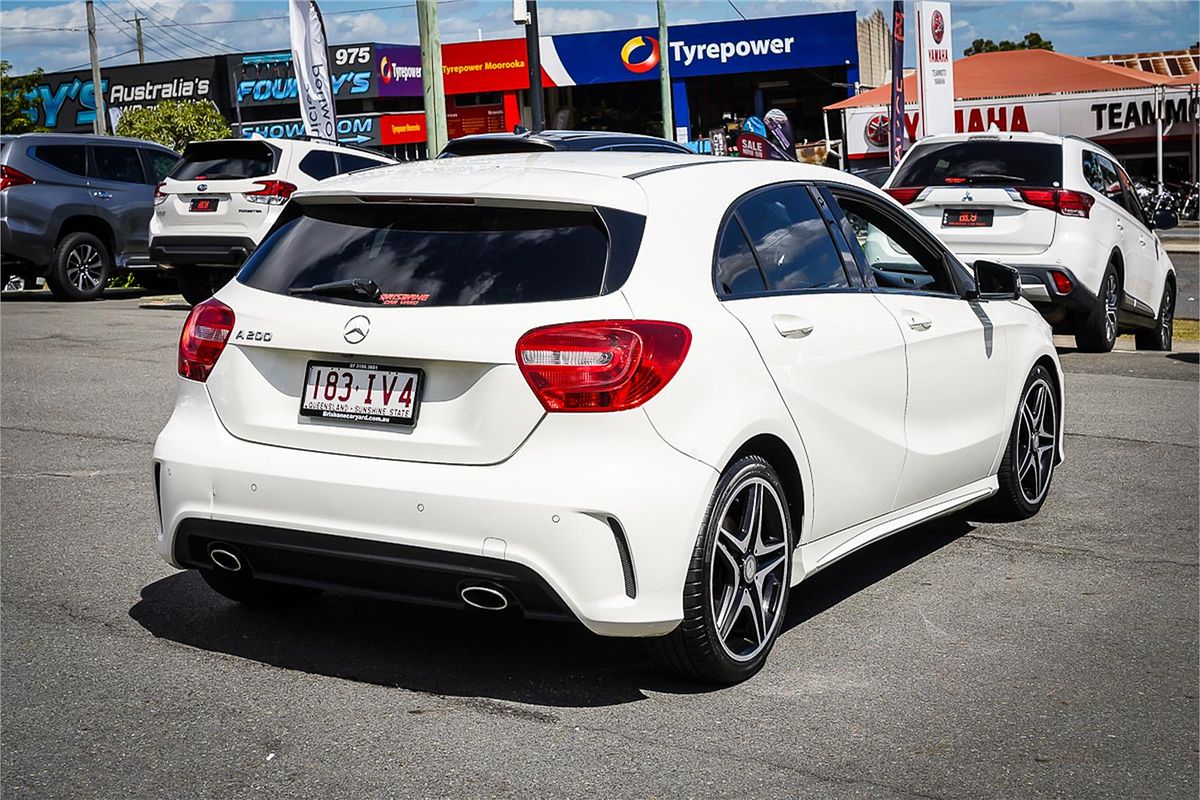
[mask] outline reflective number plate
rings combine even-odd
[[[216,212],[218,205],[218,199],[212,198],[193,198],[190,203],[190,211],[195,212]]]
[[[992,227],[995,210],[989,209],[975,210],[971,209],[948,209],[943,212],[942,227]]]
[[[353,421],[412,426],[416,423],[423,373],[419,369],[396,369],[361,363],[332,363],[315,361],[308,363],[300,411],[301,415]]]

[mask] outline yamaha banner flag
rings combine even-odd
[[[894,0],[893,5],[892,86],[891,97],[889,151],[889,165],[893,168],[901,161],[904,150],[905,121],[904,72],[904,11],[903,0]]]
[[[289,0],[290,33],[296,83],[306,135],[321,140],[336,141],[336,118],[325,28],[316,0]]]

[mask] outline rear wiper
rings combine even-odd
[[[382,303],[382,296],[380,288],[373,280],[361,278],[352,278],[305,287],[293,287],[288,290],[289,295],[320,295],[341,297],[378,303]]]
[[[967,176],[963,180],[970,184],[983,183],[1026,183],[1025,179],[1020,177],[1002,174],[982,173],[979,173]]]

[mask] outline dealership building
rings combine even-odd
[[[663,135],[658,77],[661,64],[669,60],[675,129],[664,133],[679,141],[695,141],[726,122],[777,107],[788,113],[799,140],[823,138],[823,107],[847,97],[860,79],[860,59],[878,73],[890,66],[872,43],[886,40],[875,28],[887,29],[881,15],[861,21],[852,11],[671,26],[668,46],[660,46],[657,29],[647,28],[547,36],[540,39],[548,127],[617,130]],[[288,138],[303,134],[290,52],[261,52],[102,68],[102,84],[111,116],[115,121],[125,109],[171,99],[210,99],[241,134]],[[425,136],[419,47],[414,45],[363,43],[330,47],[341,141],[412,158],[423,155]],[[443,69],[449,136],[510,130],[517,124],[529,125],[527,53],[524,38],[443,44]],[[90,132],[96,111],[90,71],[46,74],[38,91],[38,124],[55,131]]]

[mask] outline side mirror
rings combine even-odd
[[[978,298],[988,300],[1014,300],[1020,298],[1020,276],[1016,269],[999,263],[985,260],[976,260],[974,264]]]
[[[1153,222],[1153,228],[1159,230],[1168,230],[1177,227],[1179,223],[1178,215],[1172,210],[1168,209],[1160,209],[1155,215]]]

